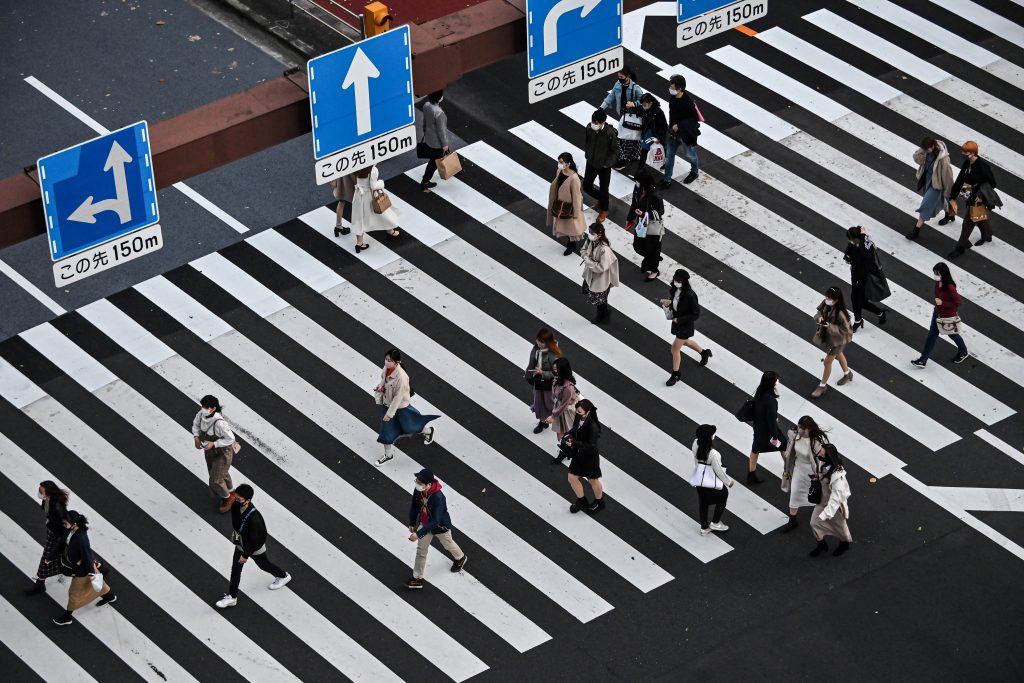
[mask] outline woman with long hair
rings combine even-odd
[[[114,602],[116,598],[105,581],[101,581],[101,587],[96,590],[92,579],[99,569],[99,564],[93,554],[87,532],[88,522],[85,516],[74,510],[67,513],[64,523],[67,534],[58,547],[58,555],[63,571],[72,577],[66,611],[52,622],[60,626],[67,626],[74,623],[72,613],[79,608],[88,604],[97,598],[102,598],[97,604],[101,606]]]
[[[551,415],[546,418],[546,423],[554,426],[557,444],[561,444],[564,436],[572,427],[575,415],[575,405],[579,397],[575,380],[569,360],[563,357],[557,357],[552,364],[553,383],[552,390],[553,405]],[[553,459],[552,464],[561,463],[565,456],[560,452],[558,456]]]
[[[585,239],[586,225],[584,213],[582,187],[577,167],[571,154],[564,152],[557,157],[558,169],[549,189],[548,208],[546,226],[551,227],[553,236],[557,239],[565,236],[565,256],[571,255],[577,248],[580,242]]]
[[[364,243],[364,233],[373,230],[386,230],[388,239],[396,239],[402,235],[399,229],[399,217],[395,207],[389,207],[379,214],[374,210],[374,200],[377,195],[383,193],[386,184],[379,178],[379,172],[376,166],[371,166],[355,172],[355,181],[353,198],[351,223],[356,233],[355,253],[358,254],[370,246]]]
[[[727,475],[722,465],[720,453],[713,448],[713,439],[716,429],[714,425],[705,424],[698,426],[692,448],[694,467],[690,479],[698,494],[700,535],[706,535],[713,531],[726,531],[730,528],[720,521],[727,505],[728,489],[734,485],[734,480]],[[708,512],[711,505],[716,506],[710,525],[708,521]]]
[[[918,218],[912,231],[906,235],[908,239],[917,239],[925,222],[932,219],[941,212],[945,214],[938,225],[944,225],[954,219],[955,215],[948,212],[954,179],[949,153],[944,143],[931,136],[925,136],[920,145],[913,155],[913,160],[917,164],[916,179],[916,189],[922,196],[922,201],[917,210]]]
[[[590,304],[596,306],[596,313],[592,323],[599,324],[609,320],[610,312],[607,301],[610,289],[619,284],[618,259],[612,248],[601,223],[595,222],[588,227],[588,240],[581,250],[584,268],[583,275],[582,293]]]
[[[665,206],[656,186],[653,175],[645,169],[637,173],[635,186],[628,216],[631,224],[637,226],[633,244],[634,250],[643,257],[640,267],[644,275],[644,282],[653,282],[658,280],[660,274],[659,265],[661,258],[661,247],[664,234],[664,222]],[[639,228],[643,224],[645,232],[640,237]]]
[[[763,482],[756,474],[757,463],[759,454],[764,452],[779,451],[786,447],[787,440],[778,423],[778,402],[777,386],[779,379],[777,372],[768,370],[764,372],[760,382],[752,398],[753,404],[753,441],[748,466],[747,485]]]
[[[800,507],[813,506],[808,497],[812,477],[815,473],[815,457],[821,454],[823,445],[828,443],[828,437],[811,417],[805,415],[800,418],[795,429],[787,432],[788,446],[783,454],[784,468],[782,483],[782,491],[790,493],[789,510],[789,518],[786,525],[782,528],[782,532],[787,532],[799,526],[797,517]]]
[[[863,227],[855,226],[847,230],[848,243],[844,255],[844,260],[850,264],[851,272],[851,302],[854,320],[852,327],[852,333],[863,327],[864,323],[862,310],[866,310],[878,316],[878,325],[884,325],[886,321],[886,310],[871,302],[882,300],[889,296],[889,290],[880,262],[876,246]]]
[[[45,592],[45,579],[62,574],[57,550],[60,540],[67,534],[64,524],[69,496],[68,491],[61,489],[54,481],[46,480],[39,484],[37,494],[44,515],[46,519],[46,540],[41,558],[37,570],[36,578],[31,588],[25,590],[26,594],[33,595]]]
[[[819,398],[826,393],[828,380],[831,374],[833,362],[838,358],[843,374],[837,384],[841,386],[853,380],[853,375],[844,353],[845,347],[852,339],[853,335],[850,317],[842,292],[838,287],[829,287],[825,292],[823,301],[818,305],[815,320],[818,327],[814,339],[825,352],[823,375],[819,384],[810,394],[810,398]]]
[[[677,269],[670,287],[669,298],[660,300],[663,307],[671,311],[672,315],[671,333],[675,336],[671,348],[672,371],[665,385],[672,386],[680,379],[681,349],[685,346],[697,352],[701,356],[700,365],[704,367],[713,355],[711,349],[704,349],[692,339],[695,332],[695,322],[701,313],[697,296],[689,283],[689,273],[683,269]]]
[[[374,391],[375,402],[379,406],[380,422],[378,442],[384,445],[384,455],[375,462],[379,467],[393,458],[393,444],[402,437],[423,434],[425,444],[430,444],[434,437],[434,426],[427,427],[428,423],[438,418],[438,415],[422,415],[411,403],[411,398],[414,394],[409,376],[404,369],[402,352],[393,348],[386,352],[380,382]]]
[[[538,435],[551,424],[546,420],[552,415],[553,405],[552,387],[554,378],[552,367],[554,360],[561,357],[562,353],[552,332],[546,328],[542,328],[537,334],[524,372],[526,380],[533,388],[532,410],[538,422],[533,432]]]
[[[809,552],[810,557],[815,557],[828,550],[826,536],[836,536],[839,540],[839,544],[833,552],[833,556],[840,556],[849,549],[852,538],[848,525],[849,511],[848,501],[851,493],[842,457],[833,445],[826,443],[815,457],[815,478],[821,483],[821,499],[815,506],[811,519],[811,529],[817,542],[815,548]]]
[[[959,333],[960,325],[958,313],[962,301],[952,277],[948,265],[940,261],[933,267],[934,284],[934,308],[928,333],[920,357],[910,362],[915,366],[924,369],[933,351],[939,335],[939,322],[943,323],[943,330],[957,346],[957,354],[951,361],[958,364],[970,357],[966,345]]]
[[[605,502],[603,498],[598,441],[601,431],[601,427],[594,404],[586,398],[576,402],[575,411],[575,418],[572,426],[562,441],[562,448],[571,459],[568,476],[568,482],[576,498],[575,502],[570,506],[570,512],[575,513],[582,509],[591,514],[595,513],[605,508]],[[594,494],[594,501],[591,505],[586,496],[581,479],[588,479]]]

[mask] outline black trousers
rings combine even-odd
[[[637,251],[643,258],[640,267],[643,272],[659,272],[659,265],[661,258],[661,246],[662,236],[647,236],[641,239],[635,240],[635,245],[641,247]]]
[[[608,211],[610,206],[609,191],[611,173],[612,169],[608,168],[599,169],[588,163],[586,167],[582,187],[584,192],[597,199],[599,211]],[[595,178],[599,179],[601,184],[599,190],[595,189],[594,184]]]
[[[866,310],[876,315],[880,315],[884,309],[868,300],[866,295],[867,281],[852,287],[851,300],[851,304],[855,320],[862,320],[862,311]]]
[[[244,565],[238,562],[242,554],[240,550],[236,547],[234,552],[231,571],[229,594],[233,597],[237,597],[241,574]],[[259,568],[266,572],[271,574],[277,578],[285,578],[286,572],[281,569],[269,560],[266,552],[249,556],[249,560],[255,562]]]
[[[958,246],[965,249],[971,246],[970,238],[974,228],[976,225],[980,230],[982,238],[990,241],[993,235],[989,219],[975,223],[966,217],[963,220],[961,233],[958,242]]]
[[[723,485],[722,490],[702,487],[697,487],[699,507],[699,513],[700,525],[702,529],[708,529],[708,512],[711,505],[715,505],[715,509],[712,519],[713,523],[719,523],[726,507],[728,495],[728,489]]]
[[[430,182],[437,170],[436,159],[440,159],[443,154],[443,149],[439,148],[434,148],[428,147],[430,154],[426,159],[425,171],[420,184],[425,184]]]

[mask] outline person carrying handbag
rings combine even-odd
[[[63,525],[68,532],[59,544],[57,553],[63,573],[71,578],[66,609],[62,614],[51,621],[58,626],[67,626],[74,623],[72,615],[74,611],[90,603],[97,598],[101,598],[96,605],[101,606],[112,603],[117,599],[99,571],[100,566],[94,556],[87,532],[88,524],[86,517],[77,511],[71,510],[67,514]]]
[[[694,467],[689,480],[691,485],[695,487],[698,495],[700,534],[706,537],[712,530],[722,532],[727,531],[730,527],[720,522],[727,505],[728,491],[735,483],[722,466],[720,453],[713,448],[713,440],[716,429],[715,425],[703,424],[696,428],[696,437],[692,447]],[[709,525],[708,518],[709,509],[713,504],[715,509]]]
[[[813,476],[811,489],[814,490],[818,499],[812,513],[810,526],[816,540],[816,547],[809,552],[810,557],[816,557],[828,550],[826,536],[836,536],[840,541],[832,556],[840,556],[847,552],[852,542],[852,536],[848,526],[850,489],[842,458],[835,446],[826,440],[815,455],[815,472]]]
[[[666,311],[666,315],[671,314],[671,332],[674,338],[671,350],[672,370],[665,386],[674,386],[680,378],[681,350],[684,345],[697,352],[701,356],[700,365],[705,367],[713,354],[710,349],[705,349],[692,339],[695,332],[695,323],[701,314],[698,298],[689,283],[690,273],[683,269],[676,269],[670,289],[668,299],[661,299],[660,303]]]
[[[939,225],[944,225],[955,219],[955,213],[950,211],[950,200],[952,196],[953,176],[949,154],[944,143],[930,136],[926,136],[921,143],[921,147],[914,152],[913,159],[918,166],[916,174],[917,182],[917,190],[922,196],[922,201],[917,211],[919,216],[914,228],[906,237],[913,240],[918,238],[925,222],[944,212],[944,217],[939,221]]]
[[[798,420],[797,428],[787,432],[788,445],[783,454],[784,470],[781,482],[781,490],[790,494],[788,520],[786,525],[780,530],[785,533],[797,527],[799,508],[816,505],[809,498],[812,478],[815,474],[815,456],[821,454],[822,447],[828,440],[826,435],[811,417],[805,415]]]
[[[568,256],[576,251],[581,241],[585,239],[586,223],[583,207],[582,186],[576,165],[571,154],[566,152],[559,155],[557,159],[558,171],[549,188],[548,207],[546,226],[551,227],[553,236],[557,239],[564,236],[566,246],[563,255]]]
[[[423,135],[421,143],[417,147],[417,157],[427,159],[426,167],[420,185],[423,192],[430,192],[437,183],[431,181],[437,169],[436,161],[450,152],[449,135],[447,127],[447,117],[440,105],[444,98],[443,91],[437,91],[427,95],[427,100],[423,107]]]
[[[617,81],[602,103],[601,109],[614,115],[620,120],[620,128],[618,136],[618,159],[614,165],[615,169],[623,169],[631,162],[640,158],[641,139],[643,124],[643,114],[640,106],[642,97],[645,93],[643,89],[635,83],[635,75],[631,68],[624,65],[617,75]]]
[[[819,398],[826,393],[834,361],[839,360],[843,375],[837,384],[841,386],[853,380],[854,375],[848,364],[844,351],[847,344],[852,340],[853,334],[849,314],[841,291],[836,287],[830,287],[825,292],[823,301],[819,304],[815,318],[817,329],[813,339],[826,353],[823,363],[824,367],[821,381],[810,394],[810,398]]]
[[[961,336],[961,323],[958,312],[962,300],[956,288],[947,264],[940,262],[933,267],[934,287],[934,308],[928,333],[920,357],[911,361],[915,367],[923,369],[931,356],[940,333],[948,335],[957,347],[957,354],[951,361],[958,364],[970,357],[966,345]]]
[[[890,294],[888,284],[881,266],[877,249],[864,227],[857,226],[847,229],[848,244],[844,254],[844,260],[851,265],[851,301],[854,317],[852,328],[854,333],[864,325],[862,313],[865,309],[878,316],[878,325],[884,325],[887,319],[886,310],[871,302],[885,300]]]
[[[192,430],[195,448],[204,450],[209,477],[209,489],[220,501],[219,513],[226,513],[230,510],[233,499],[230,470],[234,455],[241,449],[231,428],[223,416],[218,399],[210,395],[205,395],[200,402],[201,408],[193,420]]]
[[[992,240],[992,231],[989,219],[989,211],[1003,205],[995,190],[997,184],[990,165],[980,157],[978,143],[969,140],[962,145],[963,158],[961,170],[951,190],[951,196],[964,198],[964,214],[961,233],[955,248],[946,258],[956,259],[972,247],[970,238],[976,224],[982,236],[973,246],[979,247]]]
[[[539,434],[550,425],[547,419],[551,416],[553,408],[553,362],[563,355],[551,331],[543,327],[537,334],[524,373],[526,381],[533,387],[532,411],[539,422],[533,430],[533,434]]]
[[[370,246],[364,243],[364,233],[373,230],[386,230],[388,239],[396,239],[401,236],[397,209],[390,206],[390,201],[384,193],[385,185],[379,176],[379,169],[375,166],[370,166],[355,173],[355,187],[352,206],[352,225],[356,233],[355,253],[358,254]],[[382,208],[386,204],[388,208]]]
[[[653,282],[658,280],[660,273],[658,269],[661,259],[661,245],[664,234],[664,223],[665,205],[656,188],[653,176],[645,169],[638,173],[628,216],[627,228],[632,228],[634,235],[634,250],[643,257],[640,267],[645,277],[644,282]],[[643,234],[641,234],[639,226],[643,226]]]

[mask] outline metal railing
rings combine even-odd
[[[351,40],[363,40],[366,36],[364,16],[349,9],[335,0],[321,0],[333,7],[330,11],[311,0],[287,0],[292,14],[297,9],[318,22]],[[339,27],[338,23],[342,23],[344,28]],[[330,19],[324,18],[325,13]]]

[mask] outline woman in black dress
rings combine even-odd
[[[672,386],[680,379],[681,350],[684,345],[692,349],[701,355],[700,365],[704,367],[712,356],[711,349],[704,349],[696,342],[691,339],[695,333],[695,322],[701,313],[697,297],[689,283],[689,273],[682,269],[677,269],[674,275],[668,298],[659,300],[665,310],[672,313],[671,333],[675,337],[671,348],[672,368],[670,377],[666,382],[666,386]]]
[[[28,594],[33,595],[45,592],[45,582],[47,578],[60,575],[61,571],[58,555],[58,548],[60,541],[67,533],[64,524],[64,519],[67,513],[68,492],[60,489],[56,483],[47,479],[39,484],[37,495],[41,502],[41,507],[46,518],[46,541],[33,586],[24,591]]]
[[[563,439],[561,448],[572,459],[569,467],[568,482],[576,497],[576,501],[570,506],[570,512],[575,513],[582,509],[591,514],[595,513],[605,508],[602,485],[598,444],[601,429],[596,410],[592,402],[587,399],[581,399],[575,406],[576,417],[572,427]],[[594,494],[594,502],[589,505],[581,480],[585,478],[589,481]]]
[[[852,331],[855,332],[864,325],[862,311],[866,310],[878,316],[878,325],[884,325],[886,321],[886,310],[873,303],[887,298],[890,294],[874,243],[861,226],[855,226],[847,230],[848,245],[845,250],[844,259],[851,266],[851,303],[854,316]]]
[[[775,371],[765,371],[753,398],[754,405],[753,428],[753,441],[749,461],[747,485],[763,482],[756,474],[757,461],[759,453],[777,451],[784,452],[787,445],[787,438],[778,423],[778,405],[776,387],[780,378]]]

